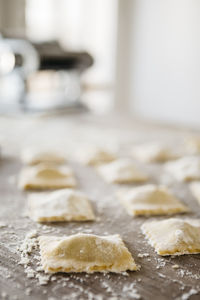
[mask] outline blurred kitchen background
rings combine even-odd
[[[200,127],[200,2],[195,0],[69,0],[0,0],[0,114],[21,113],[32,113],[56,110],[75,110],[83,111],[88,108],[92,113],[101,114],[116,113],[125,115],[130,113],[134,117],[166,123],[194,127]]]

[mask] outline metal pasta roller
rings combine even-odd
[[[53,42],[36,44],[24,39],[13,39],[0,37],[0,112],[7,112],[26,111],[31,112],[59,110],[61,109],[72,110],[83,109],[84,107],[81,101],[81,77],[84,71],[93,64],[93,59],[87,52],[70,52],[63,50],[57,42]]]

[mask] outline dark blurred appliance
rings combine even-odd
[[[57,42],[39,43],[36,44],[24,39],[16,39],[0,37],[0,112],[9,112],[24,111],[33,112],[65,109],[72,110],[83,109],[83,105],[81,101],[81,77],[85,70],[93,64],[93,58],[87,52],[70,52],[63,50]]]

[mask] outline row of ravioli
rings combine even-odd
[[[41,193],[31,193],[28,197],[28,214],[30,218],[37,222],[84,221],[94,221],[95,217],[92,207],[87,195],[75,189],[77,184],[74,172],[66,163],[65,157],[57,152],[28,149],[22,155],[22,162],[27,165],[22,170],[19,177],[19,187],[26,190],[59,190]],[[110,151],[96,147],[90,147],[77,158],[80,162],[94,167],[107,182],[121,184],[142,183],[142,185],[130,187],[119,191],[116,196],[124,207],[129,215],[135,216],[142,215],[169,215],[190,212],[189,208],[176,197],[167,187],[153,184],[146,184],[150,176],[130,158],[118,158]],[[64,237],[39,237],[43,267],[46,272],[83,272],[105,271],[118,272],[138,269],[130,253],[118,235],[106,237],[80,233],[76,235]],[[160,255],[177,255],[200,252],[200,220],[171,218],[160,221],[148,221],[142,225],[142,230],[150,243]],[[200,160],[198,156],[188,156],[177,159],[168,149],[161,145],[151,145],[142,148],[144,161],[159,162],[174,159],[173,161],[165,163],[165,169],[177,179],[183,181],[200,180]],[[200,182],[193,182],[189,187],[200,203]],[[74,257],[78,257],[80,264],[73,264]],[[135,156],[139,158],[138,147]],[[57,250],[58,256],[54,257]],[[73,251],[69,248],[73,245]],[[141,151],[139,151],[141,160]]]

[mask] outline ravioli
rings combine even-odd
[[[145,235],[149,241],[149,242],[158,254],[163,256],[168,255],[172,255],[195,254],[200,253],[200,219],[187,219],[171,218],[165,220],[159,221],[155,221],[147,222],[142,225],[142,231]]]
[[[108,150],[103,148],[92,146],[84,149],[82,149],[77,154],[77,159],[82,163],[86,165],[93,166],[99,165],[105,163],[110,162],[116,159],[116,158],[115,154]]]
[[[19,178],[19,186],[20,188],[25,190],[40,189],[57,189],[71,187],[75,187],[76,185],[76,181],[73,173],[71,169],[67,166],[60,166],[52,164],[48,164],[42,163],[44,164],[40,164],[33,166],[24,168],[21,172]]]
[[[120,273],[128,270],[133,271],[137,270],[138,268],[131,254],[126,247],[119,235],[101,236],[90,234],[79,233],[74,235],[61,237],[51,236],[40,236],[39,239],[41,258],[42,268],[46,273],[67,272],[85,272],[89,273],[98,272],[109,272]]]
[[[29,217],[35,221],[40,222],[48,222],[71,221],[91,221],[95,219],[95,217],[90,203],[86,195],[78,191],[70,189],[62,189],[62,190],[46,193],[33,194],[28,197],[28,211]]]
[[[21,159],[24,164],[31,165],[35,165],[41,163],[50,163],[61,164],[66,162],[66,160],[63,154],[59,153],[58,151],[33,149],[25,149],[22,153]]]
[[[200,179],[200,158],[195,156],[188,156],[179,159],[173,162],[169,162],[165,164],[165,170],[175,178],[179,181],[189,181],[196,180]]]
[[[190,184],[190,189],[194,197],[195,197],[199,204],[200,204],[200,182],[194,182]]]
[[[195,136],[191,136],[189,137],[185,140],[186,148],[190,154],[200,154],[200,136],[194,135]]]
[[[183,204],[173,195],[171,193],[167,188],[163,186],[159,186],[151,184],[141,186],[132,188],[126,191],[122,191],[118,193],[119,200],[126,210],[129,215],[137,216],[148,215],[166,215],[171,214],[188,212],[189,211],[188,207]]]
[[[146,163],[159,162],[163,162],[177,158],[178,158],[178,154],[173,151],[168,147],[164,145],[156,143],[146,143],[139,145],[135,145],[132,149],[132,153],[133,157],[141,161]]]
[[[97,167],[98,172],[107,182],[112,183],[126,184],[130,183],[139,182],[144,182],[148,180],[148,176],[144,171],[140,170],[132,160],[128,159],[118,159],[113,162]]]

